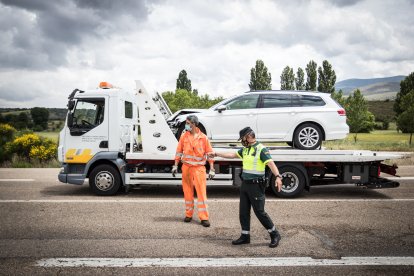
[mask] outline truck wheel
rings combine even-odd
[[[270,181],[270,185],[273,192],[276,196],[285,198],[289,198],[299,196],[304,189],[305,185],[306,179],[302,171],[294,166],[287,165],[282,167],[278,169],[282,177],[282,188],[280,192],[278,192],[274,184],[275,182],[275,177],[273,174]]]
[[[310,123],[305,123],[297,128],[294,134],[294,146],[298,148],[298,149],[307,150],[312,150],[317,148],[321,145],[322,141],[322,133],[320,129],[317,125]]]
[[[100,195],[107,196],[116,194],[120,187],[121,183],[121,179],[119,173],[113,166],[105,164],[101,164],[103,165],[99,165],[92,170],[89,177],[89,184],[91,189],[95,194]]]

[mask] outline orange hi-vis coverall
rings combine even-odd
[[[196,132],[193,136],[190,131],[184,132],[181,136],[177,147],[175,161],[181,161],[183,163],[182,168],[182,184],[186,209],[186,217],[192,217],[194,209],[194,188],[196,189],[197,197],[197,203],[198,215],[200,220],[209,220],[209,214],[207,208],[206,177],[206,170],[205,166],[206,160],[208,160],[212,169],[213,165],[214,159],[208,158],[207,154],[213,152],[211,145],[206,135],[196,128]]]

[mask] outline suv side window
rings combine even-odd
[[[301,98],[301,105],[304,106],[323,106],[326,104],[323,100],[323,99],[318,96],[302,95]]]
[[[318,106],[322,106],[326,105],[326,104],[322,98],[318,96],[304,95],[293,95],[292,98],[292,106],[295,107],[301,107]]]
[[[286,107],[290,107],[292,106],[291,99],[291,95],[289,94],[264,94],[263,97],[263,108],[273,108]]]
[[[254,95],[244,95],[235,99],[234,99],[226,104],[228,110],[245,109],[252,109],[257,107],[257,104],[259,96],[258,94]]]

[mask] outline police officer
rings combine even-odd
[[[244,147],[235,153],[223,153],[213,152],[212,156],[217,156],[225,158],[241,158],[243,161],[243,171],[241,176],[243,180],[240,189],[240,196],[239,217],[242,230],[240,238],[231,242],[233,245],[250,244],[250,212],[252,207],[261,224],[266,228],[270,235],[271,240],[269,247],[276,247],[280,241],[281,237],[270,217],[264,210],[265,200],[265,190],[266,186],[265,169],[266,165],[270,168],[272,172],[276,177],[275,185],[280,192],[282,185],[281,177],[278,170],[269,153],[268,149],[256,140],[254,131],[249,127],[245,127],[239,133],[241,142]]]

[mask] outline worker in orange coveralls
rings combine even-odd
[[[202,226],[210,228],[209,215],[207,208],[206,177],[206,161],[210,163],[209,179],[213,179],[215,175],[214,166],[214,159],[207,156],[213,152],[213,151],[210,143],[206,135],[197,127],[199,122],[197,117],[194,115],[189,115],[186,119],[185,132],[181,135],[176,152],[175,163],[171,170],[174,177],[178,170],[178,165],[181,160],[182,164],[182,184],[184,195],[186,209],[184,222],[191,222],[194,209],[194,187],[197,194],[197,203],[198,215]]]

